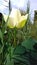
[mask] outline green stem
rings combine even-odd
[[[16,41],[16,28],[14,28],[14,41],[13,44],[15,48],[17,44]]]

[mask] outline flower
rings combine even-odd
[[[21,14],[20,10],[16,9],[12,9],[11,14],[10,12],[8,23],[7,21],[7,26],[10,28],[15,28],[13,27],[22,28],[24,26],[27,20],[28,14],[27,14],[24,16],[25,15],[21,16]],[[3,14],[5,21],[7,20],[8,16],[8,15]]]

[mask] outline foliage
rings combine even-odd
[[[37,29],[35,29],[35,26],[33,24],[31,24],[31,20],[30,20],[30,14],[29,14],[29,10],[31,10],[29,9],[29,2],[28,2],[27,12],[26,13],[28,13],[28,18],[25,26],[22,29],[18,29],[16,27],[12,29],[7,27],[7,25],[6,25],[7,23],[4,21],[3,15],[0,13],[0,65],[10,65],[11,64],[11,65],[32,65],[32,61],[34,62],[35,59],[35,63],[33,63],[33,65],[36,63],[37,63],[36,61],[37,59],[34,58],[35,55],[37,57],[37,50],[36,50],[36,55],[35,52],[33,51],[33,45],[34,45],[35,49],[37,49],[37,44],[35,45],[34,44],[37,43],[37,42],[34,42],[35,39],[37,41],[36,39],[37,39],[37,32],[36,33]],[[11,5],[10,5],[10,0],[9,0],[9,15],[11,11]],[[8,15],[7,22],[8,22],[9,16]],[[33,40],[33,36],[34,36],[34,40]],[[32,44],[30,45],[30,44]],[[33,60],[31,61],[31,60]],[[34,31],[34,32],[33,32]]]

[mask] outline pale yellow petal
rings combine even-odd
[[[17,28],[21,28],[25,26],[26,20],[22,20],[18,25],[16,25]]]
[[[24,15],[26,16],[21,16],[20,20],[18,25],[16,25],[17,28],[21,28],[25,26],[25,24],[27,21],[28,14]]]
[[[24,15],[20,17],[20,22],[23,20],[27,20],[28,14]]]
[[[10,28],[14,28],[14,25],[13,20],[10,16],[9,19],[7,23],[7,26]]]
[[[21,15],[20,10],[16,9],[12,9],[10,16],[11,18],[12,16],[14,25],[15,27],[19,22]]]
[[[3,14],[5,22],[7,22],[7,26],[10,28],[13,28],[14,27],[12,18],[9,16],[8,23],[7,21],[8,15]]]

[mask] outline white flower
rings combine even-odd
[[[16,9],[12,9],[11,14],[10,12],[9,19],[7,25],[8,27],[12,28],[17,27],[18,28],[22,28],[25,24],[27,20],[28,14],[27,14],[24,16],[25,15],[21,16],[21,14],[20,10]],[[9,15],[4,15],[5,22],[7,20],[8,16]]]

